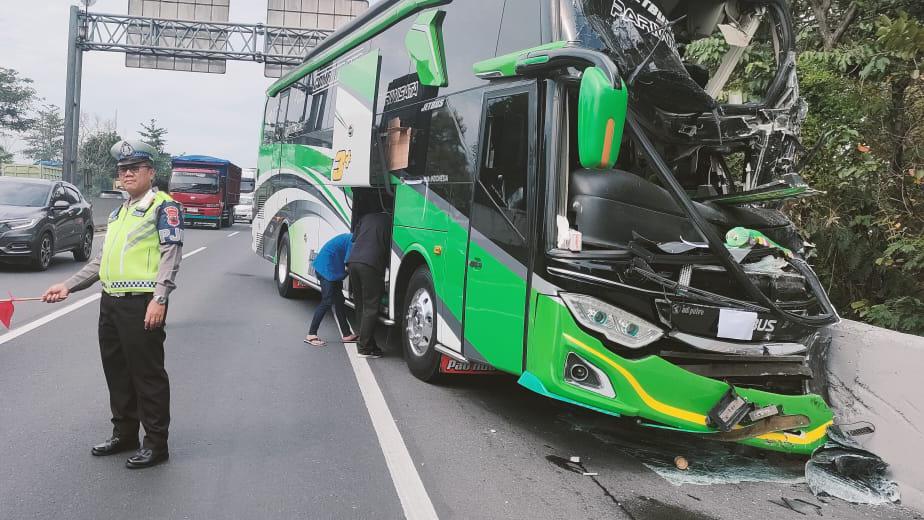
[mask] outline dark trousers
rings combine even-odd
[[[380,303],[384,290],[384,272],[366,264],[360,263],[350,263],[349,267],[351,284],[353,292],[356,313],[355,318],[360,325],[359,331],[358,350],[366,352],[378,348],[374,336]]]
[[[332,307],[341,331],[341,335],[345,337],[351,335],[351,329],[346,314],[346,309],[342,292],[342,281],[330,281],[318,275],[321,287],[321,302],[316,309],[311,323],[309,329],[309,335],[317,335],[318,330],[323,319]]]
[[[170,418],[169,407],[170,393],[168,377],[164,367],[164,329],[144,330],[144,317],[152,295],[113,297],[103,292],[100,306],[99,339],[102,362],[109,391],[114,435],[123,438],[137,438],[139,431],[139,423],[144,426],[145,433],[143,447],[153,449],[166,449]]]

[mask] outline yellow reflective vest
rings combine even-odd
[[[161,243],[182,243],[182,215],[177,204],[168,194],[151,191],[137,203],[117,208],[110,216],[106,235],[103,246],[100,268],[100,280],[104,291],[110,294],[133,292],[154,292],[161,257],[160,248]]]

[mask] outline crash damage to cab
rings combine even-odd
[[[638,416],[645,423],[781,451],[808,453],[823,443],[834,415],[820,396],[823,376],[818,354],[827,345],[822,329],[839,319],[815,273],[805,261],[806,243],[781,209],[786,201],[816,194],[799,176],[800,126],[807,109],[798,92],[791,14],[784,0],[690,1],[577,0],[559,2],[561,46],[519,55],[518,74],[560,66],[552,88],[560,137],[549,154],[549,205],[556,210],[545,225],[549,243],[545,269],[562,293],[537,302],[534,335],[562,338],[553,348],[531,355],[520,383],[544,394],[614,414]],[[602,81],[624,96],[624,122],[602,124],[603,147],[588,146],[589,76],[601,72]],[[774,69],[763,93],[744,100],[728,93],[728,84],[744,73],[740,58],[755,45],[773,55]],[[685,58],[685,50],[697,40],[720,34],[731,47],[714,72]]]

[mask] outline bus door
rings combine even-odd
[[[501,370],[516,374],[521,373],[524,348],[529,262],[528,217],[535,209],[529,191],[535,187],[537,124],[535,83],[486,94],[482,115],[479,168],[475,181],[466,271],[463,354],[470,359],[483,360]]]

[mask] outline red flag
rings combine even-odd
[[[13,298],[12,297],[8,300],[0,300],[0,320],[7,329],[9,329],[11,324],[11,320],[13,315],[14,309]]]

